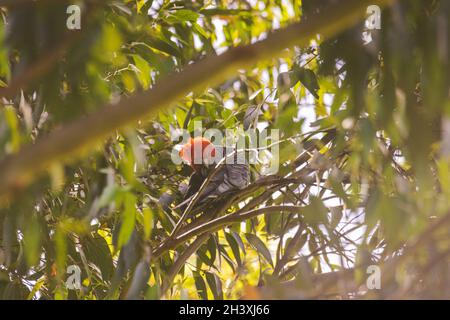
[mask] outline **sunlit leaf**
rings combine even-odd
[[[267,247],[262,240],[255,235],[253,234],[247,233],[245,235],[248,241],[255,250],[264,257],[267,262],[273,266],[273,262],[271,254]]]

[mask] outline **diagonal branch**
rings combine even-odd
[[[173,281],[180,270],[184,265],[191,255],[193,255],[209,237],[210,235],[209,233],[205,233],[198,236],[195,241],[191,244],[189,246],[175,261],[164,280],[163,285],[161,291],[161,295],[164,295],[165,293],[170,287]]]
[[[152,258],[156,259],[162,255],[165,251],[176,248],[179,245],[189,239],[207,232],[214,232],[219,230],[228,225],[255,217],[262,214],[268,214],[284,212],[298,213],[304,208],[300,206],[284,205],[275,205],[270,207],[260,208],[243,212],[238,212],[233,214],[222,216],[186,231],[182,234],[164,243],[153,251]]]

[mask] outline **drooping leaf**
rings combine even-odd
[[[205,282],[203,278],[199,272],[193,272],[194,277],[195,285],[197,289],[197,292],[200,298],[204,300],[207,300],[207,288]]]
[[[119,233],[117,246],[120,248],[127,243],[134,229],[136,218],[136,211],[135,206],[136,200],[136,196],[126,191],[123,196],[123,212],[120,230]]]
[[[215,300],[223,300],[223,296],[222,285],[220,278],[214,273],[209,272],[205,272],[205,276],[209,287],[211,291],[213,294]]]
[[[246,233],[245,235],[248,241],[253,248],[255,250],[259,253],[258,254],[262,255],[269,264],[273,266],[273,262],[271,254],[269,250],[265,244],[260,238],[255,235],[250,233]]]
[[[145,288],[147,287],[147,282],[150,276],[150,267],[148,263],[142,260],[137,266],[134,273],[132,281],[130,287],[127,292],[126,299],[132,300],[141,299]]]
[[[98,235],[94,235],[93,237],[86,237],[83,242],[84,253],[85,253],[87,259],[93,263],[98,266],[102,274],[102,277],[105,281],[110,279],[112,275],[114,266],[113,261],[109,247],[106,241],[102,236]]]
[[[151,68],[147,61],[144,59],[139,55],[134,54],[132,57],[134,61],[136,68],[136,75],[139,81],[144,89],[148,89],[151,83]]]
[[[319,99],[318,91],[320,88],[317,78],[314,72],[310,69],[299,67],[295,68],[295,72],[296,76],[304,87],[317,99]]]
[[[236,262],[238,265],[239,266],[242,264],[241,259],[239,248],[239,246],[235,238],[229,233],[225,232],[225,236],[228,243],[229,244]]]

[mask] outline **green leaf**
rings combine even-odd
[[[207,252],[207,248],[204,244],[198,251],[197,249],[197,255],[199,259],[202,263],[204,263],[209,266],[212,266],[214,262],[206,253]]]
[[[252,12],[250,9],[231,9],[216,7],[217,8],[213,8],[201,9],[200,12],[201,14],[207,16],[213,16],[217,15],[222,16],[239,16],[246,17],[251,16]]]
[[[111,253],[108,245],[105,239],[101,236],[95,233],[94,236],[85,238],[82,243],[85,254],[88,261],[91,262],[99,268],[102,274],[102,278],[105,282],[110,279],[112,275],[114,267]]]
[[[121,191],[120,187],[118,185],[114,184],[109,184],[111,185],[106,186],[103,191],[99,199],[98,203],[99,207],[103,207],[110,204],[111,203],[115,202],[117,196]]]
[[[192,22],[196,22],[199,17],[199,14],[191,10],[185,9],[181,9],[171,13],[171,17],[172,17],[181,22],[188,22],[186,21]]]
[[[314,72],[310,69],[299,67],[294,69],[297,77],[300,81],[303,86],[317,99],[319,99],[319,94],[318,96],[317,92],[320,88],[317,78]]]
[[[19,282],[10,282],[5,288],[3,292],[3,299],[6,300],[26,300],[30,293],[30,290],[23,284]]]
[[[150,238],[153,226],[153,220],[154,214],[151,208],[144,206],[142,210],[143,217],[142,221],[143,221],[144,234],[146,239],[148,239]]]
[[[282,72],[278,75],[277,80],[277,88],[278,94],[279,96],[289,91],[289,89],[293,87],[300,80],[296,77],[296,73],[290,71],[288,72]]]
[[[263,92],[264,88],[261,88],[257,90],[250,95],[248,99],[249,99],[249,101],[253,100],[255,98],[262,92]]]
[[[140,56],[133,53],[132,57],[134,61],[136,68],[137,68],[136,73],[138,79],[140,83],[144,89],[148,89],[151,83],[151,68],[147,61]]]
[[[135,299],[140,299],[143,291],[146,288],[148,279],[149,279],[151,270],[149,264],[144,261],[140,261],[135,270],[131,284],[128,290],[126,295],[126,299],[134,300]]]
[[[219,247],[218,249],[221,255],[235,274],[236,271],[235,268],[235,265],[233,261],[226,250],[225,249],[223,245],[219,245]]]
[[[231,233],[231,234],[234,238],[238,244],[240,248],[244,254],[245,255],[246,253],[245,246],[239,234],[236,232],[232,230]]]
[[[197,292],[200,298],[204,300],[207,300],[207,288],[204,280],[200,273],[195,271],[193,273],[195,285],[197,289]]]
[[[229,244],[238,266],[241,266],[242,264],[240,255],[239,246],[235,238],[229,233],[225,232],[225,237],[228,243]]]
[[[341,220],[343,216],[343,212],[341,207],[334,207],[330,208],[331,215],[330,228],[331,230],[335,229]]]
[[[60,224],[57,229],[55,233],[56,256],[56,268],[58,275],[62,275],[63,271],[65,268],[66,261],[67,257],[67,249],[66,234],[62,226],[62,224]]]
[[[298,113],[298,108],[295,101],[295,98],[291,92],[284,94],[280,97],[278,110],[279,112],[275,125],[275,127],[279,129],[286,137],[291,135],[300,131],[301,125],[300,123],[294,123],[294,119]],[[288,100],[283,101],[283,97],[287,97]]]
[[[32,300],[32,299],[34,296],[41,288],[45,283],[45,279],[40,279],[40,280],[36,282],[29,294],[27,298],[27,300]]]
[[[327,216],[328,210],[327,208],[320,199],[314,196],[310,196],[310,203],[309,205],[304,207],[303,212],[303,216],[305,220],[305,222],[316,225],[316,224],[323,223],[327,222]]]
[[[175,43],[170,40],[164,39],[160,37],[153,37],[148,40],[148,45],[152,48],[165,54],[169,56],[174,56],[180,58],[182,57],[182,55]]]
[[[196,23],[192,23],[192,26],[195,32],[207,39],[209,36],[207,32],[199,25]]]
[[[223,295],[222,284],[220,278],[214,273],[209,272],[205,272],[205,276],[210,289],[213,294],[215,300],[223,300]]]
[[[145,294],[145,299],[150,300],[158,300],[160,295],[160,287],[158,283],[154,284],[156,285],[150,286],[149,286]]]
[[[116,7],[118,9],[122,12],[128,15],[132,15],[132,13],[129,7],[124,4],[117,1],[116,1],[112,3],[112,6]]]
[[[152,6],[153,0],[136,0],[137,6],[137,12],[140,13],[147,14],[148,11],[151,6]]]
[[[293,252],[295,254],[297,253],[303,248],[306,243],[308,239],[308,232],[307,234],[306,232],[302,234],[299,239],[295,245]]]
[[[261,113],[262,113],[260,109],[257,105],[252,105],[248,107],[245,113],[243,121],[244,130],[250,129],[253,124],[257,124],[258,118]]]
[[[16,110],[12,107],[7,106],[5,107],[4,108],[4,113],[6,121],[10,129],[11,134],[10,147],[12,152],[18,151],[20,147],[21,143],[21,136],[19,128],[19,122],[17,116]]]
[[[221,112],[221,117],[223,118],[223,122],[222,125],[226,128],[233,128],[236,122],[236,118],[231,110],[223,108]]]
[[[24,229],[24,247],[26,259],[28,266],[33,266],[37,264],[39,260],[41,253],[41,232],[40,223],[36,215],[37,214],[32,214]]]
[[[136,200],[136,196],[129,192],[125,192],[123,196],[123,204],[124,210],[122,216],[122,220],[118,238],[118,249],[120,249],[123,245],[127,243],[134,229],[136,217],[136,211],[135,206]]]
[[[122,36],[118,29],[109,24],[105,24],[103,28],[101,36],[93,48],[93,53],[95,57],[101,61],[112,64],[114,66],[122,66],[122,60],[118,54],[118,52],[122,44]],[[95,69],[95,64],[90,66]]]
[[[250,233],[246,233],[245,235],[247,239],[250,244],[258,253],[262,255],[269,264],[273,267],[273,261],[270,252],[262,240],[255,235]]]
[[[213,264],[216,258],[217,252],[216,242],[213,236],[211,236],[208,240],[206,244],[207,250],[208,251],[210,256],[210,260],[212,261],[212,265]]]

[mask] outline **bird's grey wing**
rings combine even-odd
[[[210,183],[207,187],[208,191],[207,193],[205,189],[204,197],[208,197],[208,198],[221,196],[231,191],[236,191],[245,188],[249,183],[249,166],[246,164],[225,164],[222,168],[216,175],[211,178]]]

